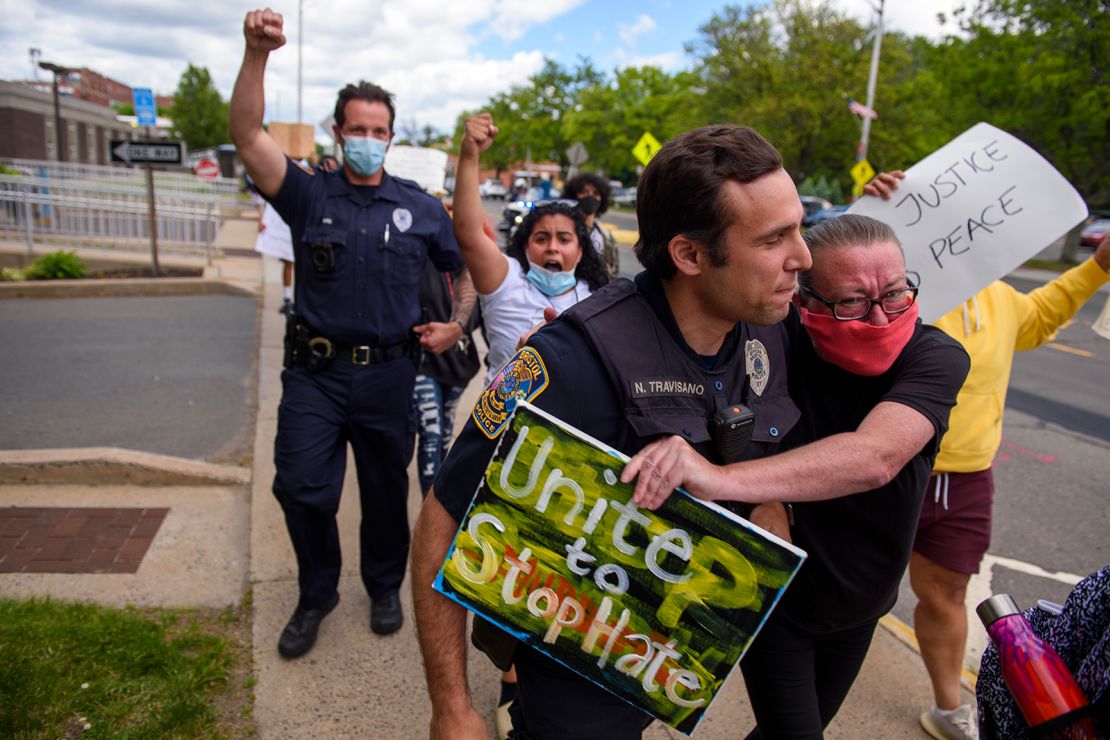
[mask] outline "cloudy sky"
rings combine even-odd
[[[396,93],[399,121],[449,130],[459,112],[476,107],[490,96],[524,80],[541,67],[545,55],[572,67],[582,55],[604,70],[651,63],[672,71],[690,64],[682,45],[697,38],[697,28],[727,3],[706,0],[303,0],[303,121],[317,124],[330,114],[338,88],[357,77],[374,81]],[[42,59],[69,66],[88,67],[136,87],[152,87],[157,93],[172,94],[187,63],[208,67],[222,95],[229,96],[243,51],[242,22],[245,12],[258,5],[231,0],[0,0],[0,79],[28,79],[33,73],[29,48],[41,49]],[[271,56],[266,78],[267,120],[297,119],[297,0],[280,0],[274,9],[284,14],[288,45]],[[959,0],[886,0],[887,27],[936,37],[942,33],[935,14],[951,9]],[[871,0],[832,0],[836,5],[864,20],[873,17]]]

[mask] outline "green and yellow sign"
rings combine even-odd
[[[632,486],[618,480],[627,458],[523,401],[517,405],[434,585],[436,589],[533,647],[681,731],[690,733],[761,627],[805,558],[805,553],[717,506],[699,501],[678,490],[658,511],[641,510],[631,500]]]

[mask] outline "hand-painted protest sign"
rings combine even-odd
[[[727,676],[747,648],[805,558],[805,553],[725,510],[676,491],[658,511],[640,510],[631,500],[632,486],[619,482],[619,473],[627,458],[521,400],[516,407],[437,579],[435,588],[535,648],[683,732],[691,733]]]
[[[1032,149],[1013,136],[986,123],[979,123],[909,169],[890,201],[864,196],[849,209],[849,213],[871,216],[892,226],[905,250],[907,269],[919,275],[921,319],[931,322],[1021,264],[1085,218],[1088,212],[1081,197],[1060,173]]]
[[[393,176],[412,180],[416,182],[427,192],[433,194],[443,192],[448,160],[447,152],[429,148],[401,145],[393,145],[388,150],[384,164],[387,171]]]

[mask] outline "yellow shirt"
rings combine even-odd
[[[1001,442],[1003,412],[1008,388],[1014,352],[1037,348],[1054,336],[1057,329],[1076,314],[1079,309],[1110,277],[1092,258],[1026,295],[1001,281],[992,283],[963,304],[938,319],[934,324],[963,345],[971,360],[971,368],[951,413],[948,432],[944,437],[934,467],[935,472],[975,472],[989,468]]]

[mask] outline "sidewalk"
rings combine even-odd
[[[181,605],[190,603],[217,606],[238,602],[248,584],[253,592],[254,716],[261,738],[374,737],[402,740],[426,737],[429,708],[413,624],[409,581],[403,588],[406,622],[401,631],[383,638],[369,631],[369,602],[358,575],[358,496],[351,458],[338,519],[345,550],[339,607],[323,622],[316,647],[300,660],[286,661],[277,654],[276,641],[297,600],[294,558],[280,510],[270,490],[273,474],[272,450],[280,390],[282,332],[280,271],[276,261],[234,256],[216,260],[207,276],[259,295],[258,411],[251,471],[123,452],[61,451],[37,456],[26,453],[0,453],[0,506],[137,507],[168,510],[157,533],[147,538],[137,571],[106,574],[0,573],[0,594],[20,596],[43,595],[116,604]],[[888,629],[880,625],[860,678],[826,735],[830,738],[924,738],[916,719],[932,697],[925,672],[915,651]],[[753,725],[738,670],[694,733],[696,738],[736,740]],[[475,705],[491,726],[499,675],[484,657],[472,651],[469,674]],[[220,245],[235,247],[253,244],[252,223],[229,221]],[[409,519],[414,522],[421,500],[414,466],[410,466]],[[651,740],[683,736],[655,722],[644,735]],[[469,387],[460,407],[469,409],[480,390],[477,380]],[[63,476],[67,460],[77,476]]]

